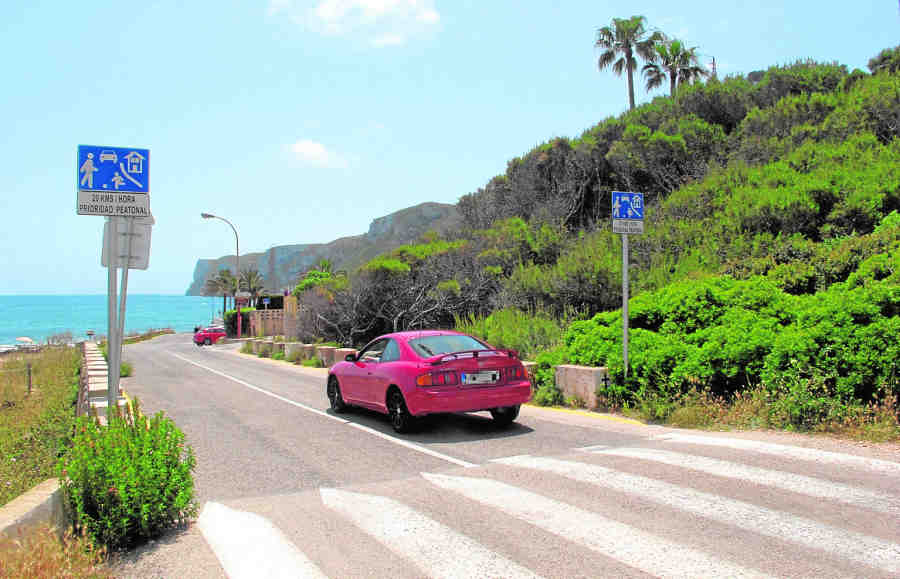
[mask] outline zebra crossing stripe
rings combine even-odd
[[[395,500],[380,496],[321,487],[320,492],[323,503],[328,507],[338,512],[394,552],[412,562],[429,576],[450,578],[475,577],[535,578],[539,576],[512,561],[505,558],[467,537]]]
[[[900,517],[900,500],[890,495],[859,488],[848,485],[796,474],[744,465],[728,461],[681,453],[645,448],[615,448],[591,451],[594,454],[618,456],[656,462],[721,477],[743,480],[817,498],[831,500],[882,512]]]
[[[900,545],[858,533],[845,530],[786,513],[636,475],[617,471],[600,466],[556,459],[527,456],[517,456],[496,460],[495,462],[557,474],[568,478],[640,497],[645,500],[689,512],[702,517],[782,540],[801,544],[812,549],[823,549],[849,560],[865,565],[869,565],[900,575]]]
[[[657,436],[655,440],[701,445],[723,447],[773,455],[781,457],[832,465],[858,468],[900,477],[900,462],[896,462],[810,448],[769,443],[752,440],[723,437],[712,437],[674,433]]]
[[[711,556],[589,511],[501,482],[488,479],[453,476],[422,472],[423,477],[438,487],[458,493],[470,499],[497,509],[556,535],[647,573],[661,577],[703,577],[716,576],[739,577],[767,577],[762,573],[734,565]]]
[[[207,502],[197,522],[199,528],[230,579],[281,578],[301,578],[318,579],[326,577],[283,533],[268,520],[253,513],[236,510],[215,502]]]

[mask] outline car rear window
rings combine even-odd
[[[474,338],[466,335],[433,335],[413,339],[408,342],[414,352],[421,357],[426,358],[441,354],[446,354],[463,351],[480,350],[486,350],[490,348]]]

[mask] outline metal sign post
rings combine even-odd
[[[109,262],[108,271],[108,330],[107,345],[108,379],[107,397],[109,413],[116,407],[118,399],[118,390],[120,367],[118,356],[120,350],[117,336],[118,328],[116,308],[117,294],[117,271],[116,262]],[[108,235],[106,241],[108,255],[114,255],[114,246],[115,240],[114,236]],[[107,217],[109,224],[113,224],[114,217]]]
[[[107,345],[108,377],[107,392],[108,412],[114,412],[119,400],[119,384],[129,268],[146,269],[149,260],[150,232],[153,220],[149,205],[149,182],[150,152],[146,149],[79,145],[77,150],[76,203],[77,214],[106,216],[101,263],[108,268],[108,316]],[[117,269],[123,268],[121,301],[117,303]]]
[[[612,191],[612,208],[613,232],[622,234],[623,259],[622,263],[623,273],[623,294],[622,298],[623,324],[623,358],[625,379],[628,377],[629,365],[628,347],[629,337],[629,315],[628,311],[629,299],[629,245],[628,234],[643,234],[643,222],[644,212],[643,193]]]

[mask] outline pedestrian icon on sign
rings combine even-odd
[[[117,171],[112,179],[111,179],[114,184],[116,190],[118,190],[120,186],[124,184],[125,180],[120,176],[118,172]]]
[[[86,159],[80,168],[80,172],[84,174],[80,182],[82,188],[87,183],[87,188],[93,188],[93,174],[99,170],[94,166],[93,157],[93,153],[88,153]]]

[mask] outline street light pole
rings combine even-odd
[[[201,213],[201,217],[205,219],[218,219],[227,223],[232,229],[235,235],[236,249],[236,255],[235,259],[236,265],[236,273],[237,289],[236,294],[240,292],[240,280],[239,257],[239,243],[237,230],[230,221],[222,217],[207,213]],[[241,310],[237,296],[235,294],[235,300],[237,320],[237,337],[241,339],[242,331],[242,317]]]

